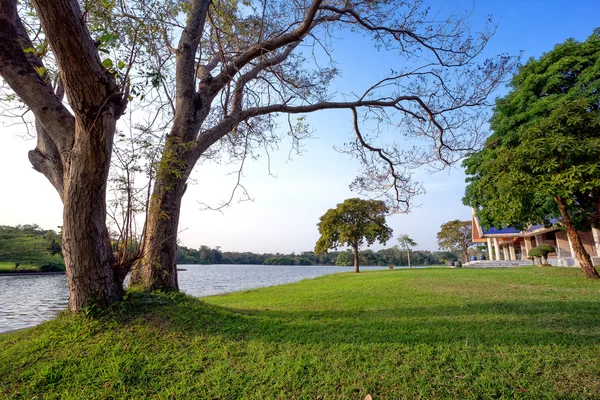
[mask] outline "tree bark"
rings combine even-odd
[[[102,65],[94,42],[87,29],[78,2],[74,0],[33,0],[33,4],[58,66],[62,84],[55,92],[45,74],[39,72],[43,64],[37,55],[23,50],[33,46],[17,13],[16,0],[0,1],[0,74],[35,116],[38,136],[37,148],[28,155],[34,168],[44,174],[57,190],[63,202],[63,252],[69,289],[69,307],[74,313],[93,303],[106,305],[122,298],[122,270],[113,263],[113,256],[106,221],[106,187],[116,123],[126,103],[114,78]],[[63,87],[73,114],[62,104]]]
[[[122,283],[118,268],[113,268],[113,255],[106,223],[106,187],[116,123],[126,103],[114,78],[102,65],[96,46],[87,29],[78,2],[73,0],[33,0],[34,5],[58,64],[60,75],[69,104],[75,115],[74,129],[68,134],[50,126],[40,117],[49,135],[55,142],[63,160],[64,174],[63,249],[70,292],[69,307],[74,313],[93,302],[107,305],[122,298]],[[63,147],[67,145],[72,145],[67,150]]]
[[[560,196],[554,196],[557,205],[562,218],[562,223],[565,227],[577,259],[583,272],[588,278],[599,279],[600,276],[594,266],[589,255],[586,251],[571,219],[564,201]]]
[[[407,256],[408,264],[409,268],[412,268],[410,258],[410,249],[407,249]]]
[[[360,272],[359,267],[359,254],[358,245],[352,245],[353,250],[354,266],[354,271],[355,273],[359,273]]]
[[[178,282],[176,260],[178,225],[182,198],[187,187],[186,182],[191,170],[190,161],[186,161],[190,156],[190,152],[177,136],[171,136],[167,140],[161,164],[158,169],[154,188],[150,203],[144,236],[142,244],[142,258],[133,268],[131,278],[131,285],[141,287],[146,290],[178,290]],[[168,162],[175,159],[174,163]]]
[[[147,290],[157,290],[161,289],[172,290],[178,290],[178,281],[176,263],[178,225],[182,198],[186,187],[185,182],[181,182],[174,186],[166,187],[163,182],[156,181],[146,223],[145,234],[142,245],[142,259],[132,268],[131,285],[141,287]]]
[[[108,231],[106,225],[106,185],[112,148],[112,137],[114,133],[116,120],[113,114],[108,112],[99,117],[92,127],[86,127],[78,122],[76,126],[78,139],[69,157],[69,163],[65,175],[63,219],[63,249],[69,292],[69,307],[72,312],[78,311],[94,302],[105,306],[121,299],[123,294],[122,280],[113,264],[114,260]]]

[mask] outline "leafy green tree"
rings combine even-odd
[[[215,264],[215,256],[213,251],[210,247],[203,245],[199,247],[199,254],[200,264]]]
[[[471,221],[467,221],[453,220],[441,225],[441,230],[438,232],[437,237],[439,247],[444,250],[455,251],[460,251],[464,257],[466,263],[469,261],[468,249],[473,246],[472,235],[472,228]]]
[[[577,42],[570,39],[546,53],[538,60],[530,59],[511,81],[512,91],[504,98],[498,100],[491,124],[494,133],[488,140],[483,150],[465,160],[468,186],[463,202],[477,209],[484,225],[523,227],[531,223],[549,223],[551,217],[558,216],[572,244],[575,255],[585,275],[591,278],[600,278],[576,230],[600,225],[600,63],[600,30],[597,29],[585,42]]]
[[[411,264],[410,251],[411,248],[417,246],[417,243],[406,234],[402,234],[397,240],[398,240],[399,244],[402,249],[406,250],[408,263],[409,268],[412,268]]]
[[[357,198],[350,198],[339,204],[333,209],[329,209],[320,219],[318,226],[321,235],[316,244],[315,253],[325,252],[329,249],[335,249],[340,246],[350,246],[353,251],[354,263],[354,272],[359,272],[359,247],[365,242],[370,245],[377,241],[385,243],[391,238],[392,229],[387,226],[385,218],[389,210],[384,202],[375,200],[365,200]]]
[[[353,261],[352,257],[350,253],[345,251],[339,253],[336,258],[335,263],[336,266],[351,266],[353,262]]]

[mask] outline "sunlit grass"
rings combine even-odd
[[[600,282],[585,279],[578,269],[526,267],[494,270],[456,269],[419,269],[337,274],[291,284],[208,298],[200,300],[177,294],[156,294],[130,293],[128,301],[94,317],[64,317],[29,330],[0,336],[0,398],[68,398],[281,399],[361,399],[369,393],[376,399],[415,398],[597,398],[600,391]]]
[[[0,262],[0,273],[7,272],[39,272],[39,268],[38,266],[26,263],[20,264],[15,269],[15,263],[13,262]]]

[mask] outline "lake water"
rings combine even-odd
[[[313,278],[328,274],[352,271],[352,267],[318,266],[275,266],[253,265],[181,265],[186,271],[179,271],[179,280],[180,290],[192,296],[201,297],[282,284]],[[33,326],[54,317],[57,312],[67,308],[68,292],[65,275],[34,275],[0,276],[0,333]],[[361,267],[361,270],[386,269],[387,267]]]

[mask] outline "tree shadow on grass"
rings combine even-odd
[[[259,341],[304,344],[373,344],[377,343],[438,344],[468,343],[472,345],[557,345],[580,346],[600,345],[600,303],[596,301],[568,301],[483,303],[474,305],[417,307],[397,306],[376,310],[341,311],[335,310],[295,311],[241,310],[208,304],[200,300],[182,295],[160,303],[147,303],[137,298],[129,320],[142,318],[178,334],[190,336],[219,336],[234,340],[255,340]]]

